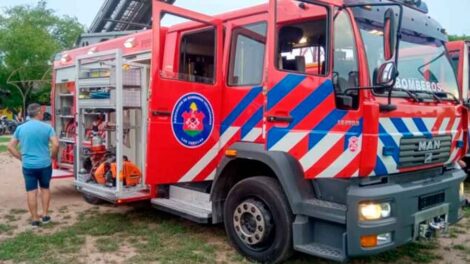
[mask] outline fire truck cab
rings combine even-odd
[[[55,102],[61,102],[59,90],[74,99],[68,105],[76,129],[67,136],[75,151],[70,163],[77,187],[90,202],[101,199],[116,203],[148,199],[154,207],[202,223],[224,223],[229,240],[242,255],[259,262],[277,263],[287,259],[294,250],[336,261],[344,261],[351,257],[377,254],[420,238],[428,238],[462,218],[463,184],[466,175],[457,163],[465,151],[467,135],[462,126],[462,111],[457,83],[445,47],[447,37],[438,23],[427,15],[425,4],[420,1],[330,0],[271,0],[265,4],[215,16],[210,16],[153,0],[153,29],[149,31],[76,50],[63,52],[55,65]],[[124,164],[129,158],[142,171],[142,177],[136,185],[125,182]],[[114,167],[114,174],[123,173],[102,185],[94,178],[97,168]],[[63,126],[55,115],[57,128]]]

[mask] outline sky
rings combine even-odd
[[[465,34],[470,35],[470,23],[463,23],[469,15],[470,5],[470,0],[423,0],[428,4],[431,16],[439,21],[447,30],[449,34],[455,34],[460,35]],[[76,16],[80,22],[88,27],[92,22],[98,10],[101,6],[104,0],[48,0],[48,6],[56,11],[60,15]],[[195,11],[203,12],[207,14],[215,14],[248,6],[260,3],[267,2],[267,0],[237,0],[233,1],[215,0],[177,0],[176,5],[191,9]],[[6,7],[22,4],[35,4],[39,0],[0,0],[0,10]]]

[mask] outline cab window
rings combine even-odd
[[[333,82],[336,94],[336,103],[338,108],[351,109],[358,109],[358,90],[349,90],[352,88],[356,88],[359,86],[358,79],[358,65],[356,45],[350,18],[346,11],[342,11],[335,17],[334,24],[334,30],[335,34],[334,45],[334,59]]]
[[[182,36],[180,48],[179,69],[179,79],[186,81],[211,84],[214,83],[215,61],[215,42],[216,40],[215,35],[216,33],[214,28],[209,30],[205,30],[192,33],[187,33]]]
[[[278,70],[295,72],[305,74],[326,75],[327,71],[327,21],[328,13],[326,8],[322,7],[315,7],[316,15],[306,21],[284,25],[278,30],[278,48],[277,52],[278,56]]]
[[[452,66],[455,72],[456,76],[458,75],[459,67],[460,56],[459,51],[450,51],[449,54],[451,61]]]
[[[229,75],[228,84],[231,86],[246,86],[257,85],[262,82],[264,63],[265,56],[266,38],[267,25],[264,21],[263,23],[252,24],[238,28],[233,31]]]

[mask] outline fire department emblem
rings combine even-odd
[[[348,147],[351,152],[355,152],[358,151],[360,146],[359,147],[360,141],[359,143],[359,138],[355,136],[354,136],[350,138],[349,139]]]
[[[210,137],[214,127],[213,122],[214,116],[212,107],[209,102],[204,96],[194,93],[187,94],[180,98],[176,104],[172,113],[172,127],[174,135],[178,142],[184,146],[190,148],[196,148],[204,144]]]

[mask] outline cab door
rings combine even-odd
[[[154,41],[152,63],[152,80],[150,100],[147,165],[147,170],[149,177],[148,184],[169,184],[183,182],[205,181],[213,175],[216,171],[208,171],[209,164],[219,148],[219,143],[222,72],[221,68],[216,66],[222,60],[223,35],[222,22],[215,18],[166,4],[159,1],[153,1],[153,19],[154,23],[153,32]],[[171,20],[171,16],[185,19],[184,23],[177,24],[170,27],[165,27],[161,25],[162,18]]]
[[[312,179],[341,177],[346,178],[354,177],[359,175],[360,154],[362,149],[362,130],[363,126],[362,115],[357,91],[348,92],[347,89],[359,86],[359,70],[356,45],[350,15],[347,10],[341,10],[320,1],[278,1],[271,1],[270,7],[271,23],[276,27],[271,27],[270,36],[274,36],[271,40],[269,53],[270,59],[269,77],[267,82],[266,125],[267,133],[266,150],[286,152],[298,159],[304,170],[306,178]]]

